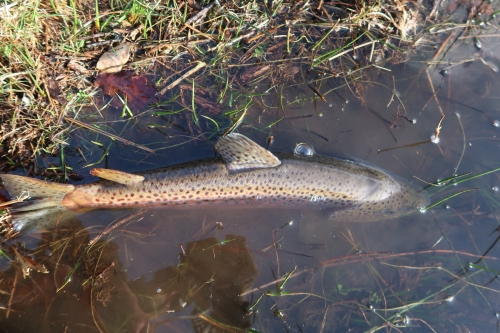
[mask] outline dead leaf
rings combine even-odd
[[[47,88],[51,97],[59,102],[61,105],[66,103],[67,101],[65,97],[63,95],[58,82],[55,80],[51,78],[50,77],[47,81]]]
[[[156,89],[150,85],[148,85],[148,79],[144,76],[134,76],[134,71],[121,71],[123,72],[113,74],[107,73],[102,73],[97,76],[94,85],[97,87],[101,87],[105,95],[112,96],[113,98],[111,105],[117,108],[122,108],[123,104],[120,99],[115,95],[119,94],[122,99],[127,101],[127,106],[134,112],[138,112],[146,108],[149,104],[153,102],[156,93]]]
[[[40,273],[49,273],[49,272],[43,264],[37,263],[31,258],[27,256],[20,254],[14,246],[11,246],[11,248],[19,262],[20,263],[23,275],[23,279],[30,275],[31,270],[34,270]]]
[[[127,63],[129,59],[131,43],[126,42],[119,45],[115,47],[111,47],[111,49],[103,54],[100,58],[96,66],[96,70],[102,70],[103,72],[112,73],[121,71],[123,65]]]
[[[67,65],[68,68],[81,74],[88,75],[89,75],[89,71],[82,65],[78,63],[74,60],[70,60]]]

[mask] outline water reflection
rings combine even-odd
[[[185,323],[180,325],[176,322],[190,322],[195,332],[206,332],[243,331],[251,325],[247,314],[249,302],[239,295],[251,288],[258,272],[244,237],[229,234],[221,241],[211,237],[189,242],[180,246],[177,264],[159,269],[137,279],[130,280],[119,255],[120,249],[117,243],[100,239],[106,232],[91,236],[78,220],[74,220],[69,228],[65,227],[45,232],[31,249],[25,248],[18,243],[11,248],[26,260],[44,264],[48,271],[42,272],[32,271],[27,278],[23,278],[20,272],[21,261],[11,262],[0,274],[1,288],[0,300],[7,310],[6,318],[0,322],[3,329],[9,331],[29,331],[52,332],[56,330],[98,330],[102,332],[147,332],[160,329],[160,331],[174,327],[186,327]]]

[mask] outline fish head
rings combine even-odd
[[[427,192],[420,187],[404,179],[394,175],[390,175],[391,181],[383,184],[379,190],[380,190],[388,194],[383,200],[381,200],[377,203],[378,209],[374,213],[379,215],[380,219],[389,218],[394,218],[407,215],[421,210],[429,205],[430,200]]]
[[[330,218],[340,221],[349,222],[371,222],[382,221],[408,215],[420,211],[425,207],[429,205],[429,198],[427,192],[421,188],[397,176],[386,174],[382,178],[362,181],[366,187],[363,192],[364,194],[355,205],[342,210],[334,210],[331,214]],[[362,185],[357,187],[362,190]]]

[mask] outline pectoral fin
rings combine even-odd
[[[222,156],[226,162],[228,170],[233,172],[250,170],[260,168],[268,168],[275,167],[281,164],[280,160],[270,152],[243,135],[236,133],[232,133],[223,137],[216,143],[215,148]]]
[[[144,176],[124,172],[116,170],[110,169],[99,168],[95,168],[90,171],[90,174],[104,179],[112,181],[129,186],[133,186],[136,185],[144,180]]]

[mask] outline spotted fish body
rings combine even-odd
[[[95,209],[160,206],[179,207],[189,207],[212,204],[231,204],[258,207],[288,207],[319,210],[336,220],[366,222],[396,217],[416,211],[419,206],[426,206],[429,200],[425,191],[398,177],[362,162],[318,156],[297,155],[292,153],[272,154],[244,136],[234,134],[216,147],[223,157],[193,162],[139,174],[129,174],[114,170],[94,169],[92,173],[108,179],[81,186],[54,184],[15,175],[1,175],[3,181],[12,196],[18,195],[22,190],[30,192],[40,199],[14,207],[13,212],[28,212],[48,207],[55,202],[57,207],[72,211],[85,211]],[[46,188],[45,194],[41,194],[41,188]],[[59,187],[51,192],[52,186]]]

